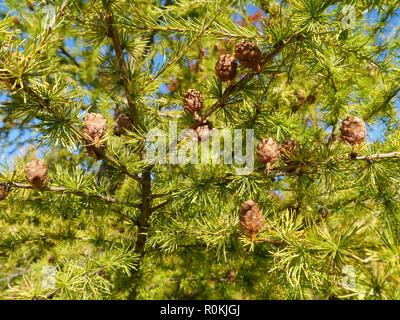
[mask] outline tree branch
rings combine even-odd
[[[59,48],[62,54],[64,54],[67,58],[71,60],[73,64],[79,68],[80,68],[80,65],[75,59],[64,47],[65,46],[62,46]]]
[[[120,68],[122,73],[122,82],[126,95],[126,97],[130,111],[133,125],[136,128],[138,128],[138,117],[136,108],[134,103],[131,97],[131,92],[129,78],[129,70],[128,66],[126,62],[118,32],[114,26],[115,22],[114,21],[114,17],[112,12],[111,5],[107,8],[108,14],[107,12],[106,20],[109,31],[115,52],[116,57]]]
[[[168,204],[169,202],[169,200],[166,201],[156,206],[151,208],[151,211],[154,212],[162,208]],[[153,199],[155,198],[153,197],[152,197]]]
[[[98,153],[111,164],[130,177],[140,182],[143,180],[137,174],[129,172],[126,167],[121,164],[115,159],[109,155],[103,150],[103,149],[99,148],[95,150]],[[48,102],[41,98],[33,89],[28,86],[28,84],[24,84],[24,89],[28,95],[29,95],[49,111],[53,113],[58,117],[62,118],[57,109],[51,107]],[[68,125],[72,131],[73,131],[83,140],[89,144],[93,143],[92,142],[91,138],[87,136],[84,132],[69,122]]]
[[[224,92],[221,98],[212,106],[200,117],[195,121],[191,128],[194,130],[205,120],[214,112],[219,108],[223,106],[233,93],[240,89],[245,83],[253,78],[257,73],[253,71],[250,71],[240,80],[233,85],[227,88]],[[289,38],[286,42],[279,45],[263,59],[260,65],[262,68],[271,62],[275,56],[279,54],[285,47],[297,39],[298,35],[297,33]],[[171,148],[175,148],[179,141],[175,140],[168,145],[167,154]]]
[[[181,52],[172,60],[165,65],[165,67],[158,71],[156,75],[154,75],[151,79],[146,82],[140,90],[141,91],[148,86],[164,73],[166,70],[180,59],[188,48],[190,48],[192,44],[200,38],[209,28],[218,16],[222,13],[225,8],[229,5],[230,1],[227,1],[226,5],[225,6],[221,6],[214,16],[213,17],[201,31],[191,40],[189,42]]]
[[[139,30],[155,32],[157,31],[164,32],[174,32],[185,33],[189,33],[193,32],[193,30],[181,28],[176,28],[165,26],[152,27],[146,26],[140,26]],[[222,38],[241,39],[245,39],[254,40],[256,37],[244,35],[237,35],[225,32],[222,32],[210,30],[203,33],[204,34],[217,36]],[[260,35],[256,38],[261,39],[262,39],[262,35]]]
[[[305,164],[296,164],[283,166],[270,169],[270,177],[289,176],[296,176],[309,173],[304,171],[298,172],[293,172],[289,173],[288,171],[295,170],[293,169],[307,168],[314,164],[323,164],[323,161],[316,161]],[[400,158],[400,152],[391,152],[393,153],[382,154],[378,154],[366,156],[359,156],[354,158],[348,157],[344,157],[337,159],[340,161],[369,161],[383,159],[396,158]],[[156,193],[152,195],[152,199],[154,199],[178,195],[183,189],[179,188],[167,192],[161,193]],[[234,178],[238,176],[232,173],[222,177],[218,177],[206,182],[210,184],[227,181],[234,179]],[[265,169],[263,168],[252,173],[249,175],[257,175],[261,174],[265,175]],[[166,205],[167,200],[159,205],[152,209],[157,209]],[[273,190],[265,190],[268,191],[275,191]],[[285,191],[291,191],[289,190],[282,190]]]
[[[52,187],[46,186],[39,191],[47,191],[59,193],[64,194],[71,194],[88,197],[95,198],[111,203],[124,205],[137,208],[142,207],[139,205],[121,202],[115,198],[98,193],[92,193],[76,190],[72,190],[65,187]],[[17,183],[13,182],[3,183],[0,182],[0,184],[7,188],[11,188],[28,189],[36,190],[36,188],[29,184]]]
[[[248,81],[252,79],[257,73],[253,71],[250,71],[239,81],[233,85],[227,88],[221,98],[211,107],[196,121],[192,127],[192,129],[196,129],[202,121],[206,120],[211,114],[219,108],[223,106],[224,104],[232,94],[240,88]],[[288,45],[298,38],[298,34],[294,34],[286,43],[282,43],[278,46],[262,60],[261,65],[260,63],[261,68],[269,64],[273,59],[277,55]]]
[[[226,278],[204,278],[191,277],[187,278],[174,278],[166,279],[162,281],[158,282],[156,282],[152,284],[145,289],[150,290],[158,286],[163,283],[185,280],[186,281],[207,281],[226,282],[233,282],[237,280],[230,280]]]
[[[372,160],[380,159],[395,158],[400,158],[400,152],[390,152],[392,153],[383,154],[379,154],[363,156],[358,156],[354,158],[349,157],[345,158],[342,159],[346,160],[367,160],[365,161]]]
[[[132,273],[131,279],[134,283],[129,294],[128,299],[136,299],[137,293],[140,266],[145,254],[145,245],[147,237],[147,231],[149,227],[149,222],[152,211],[151,204],[152,200],[151,183],[151,173],[153,166],[149,166],[143,173],[141,182],[142,186],[142,210],[138,230],[138,237],[136,242],[135,251],[139,256],[139,260],[136,271]],[[164,72],[167,68],[178,60],[186,49],[190,47],[192,43],[198,39],[209,27],[215,20],[218,15],[222,12],[225,6],[220,8],[211,20],[195,38],[189,42],[183,51],[162,70],[161,70],[141,88],[143,89],[152,82]],[[144,147],[141,147],[141,160],[145,159]],[[226,3],[229,4],[230,0]]]

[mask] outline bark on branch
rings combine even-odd
[[[383,154],[379,154],[363,156],[358,156],[353,158],[349,157],[345,158],[347,160],[367,160],[365,161],[372,160],[382,159],[393,158],[400,158],[400,152],[390,152],[392,153]]]
[[[92,193],[76,190],[72,190],[65,187],[54,187],[46,186],[39,191],[47,191],[59,193],[64,194],[71,194],[93,198],[97,198],[98,199],[109,203],[118,204],[124,205],[137,208],[141,207],[140,205],[127,203],[122,202],[115,198],[98,193]],[[8,189],[16,188],[21,189],[30,189],[35,190],[35,187],[29,184],[18,183],[12,182],[6,183],[0,183],[2,185]]]

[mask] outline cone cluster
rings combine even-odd
[[[240,217],[239,215],[240,224],[244,233],[250,234],[251,239],[255,239],[253,238],[259,233],[264,226],[265,222],[262,212],[259,208],[258,203],[252,200],[247,200],[241,205],[240,210]]]
[[[215,67],[216,76],[222,81],[227,82],[229,87],[230,86],[237,73],[237,64],[235,58],[245,67],[255,68],[260,73],[262,58],[261,51],[257,46],[250,42],[246,41],[242,41],[235,46],[235,57],[222,52],[220,46],[216,44],[215,49],[222,53],[217,61]],[[194,119],[196,120],[200,119],[199,114],[204,107],[203,98],[200,92],[194,89],[190,89],[183,94],[183,106],[186,111],[194,115]],[[199,141],[206,141],[211,134],[212,126],[208,120],[207,122],[200,124],[196,129],[196,133]]]
[[[37,189],[41,189],[46,185],[47,181],[47,168],[46,163],[42,160],[33,160],[29,162],[28,162],[25,167],[25,174],[27,179],[31,184],[31,185]]]
[[[242,65],[246,67],[253,68],[260,72],[262,57],[260,49],[254,44],[250,42],[246,41],[241,41],[235,45],[235,57],[240,63]]]
[[[302,150],[302,147],[297,145],[296,141],[290,138],[283,141],[280,146],[277,141],[272,138],[265,138],[258,144],[257,151],[258,160],[262,163],[266,165],[266,173],[269,174],[271,166],[281,158],[287,165],[293,162],[297,154],[297,149]]]
[[[185,110],[194,116],[195,121],[196,120],[200,119],[199,113],[200,113],[204,105],[203,102],[203,98],[201,94],[198,90],[192,89],[188,89],[190,90],[186,91],[183,97],[183,105]],[[195,129],[195,135],[194,139],[199,142],[208,140],[212,132],[213,127],[211,122],[207,120],[203,120]]]

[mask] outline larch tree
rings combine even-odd
[[[4,299],[399,299],[400,139],[398,98],[400,89],[399,45],[399,4],[397,0],[328,1],[324,0],[263,1],[231,0],[101,0],[54,0],[42,1],[4,0],[0,7],[0,82],[1,94],[0,124],[1,158],[0,181],[0,297]]]

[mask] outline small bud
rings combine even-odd
[[[200,60],[203,59],[206,54],[206,49],[202,48],[200,48],[199,51],[198,59]]]
[[[132,131],[133,130],[133,126],[131,121],[129,117],[128,116],[124,114],[120,114],[117,118],[116,121],[117,125],[117,129],[118,133],[123,134],[127,133],[126,132],[126,130]]]
[[[14,25],[19,26],[21,24],[20,20],[18,16],[14,16],[13,19],[13,21]]]
[[[195,130],[195,131],[197,135],[198,142],[203,142],[208,140],[212,133],[213,126],[212,126],[211,122],[207,121],[204,121],[203,123],[198,126]]]
[[[371,63],[369,63],[366,67],[366,69],[369,73],[371,76],[375,76],[378,72],[378,69],[376,65]]]
[[[221,55],[221,54],[225,54],[226,52],[226,50],[222,47],[220,43],[216,43],[214,47],[214,50]]]
[[[306,102],[306,103],[310,104],[314,104],[316,102],[316,98],[314,94],[311,94],[307,97]]]
[[[296,145],[297,145],[296,141],[290,138],[284,140],[281,145],[280,148],[280,153],[281,157],[285,162],[289,162],[295,157],[296,153]]]
[[[228,282],[232,282],[236,280],[235,274],[234,270],[230,269],[229,269],[226,274],[226,278]]]
[[[99,151],[102,148],[100,147],[96,147],[93,145],[86,145],[85,147],[87,152],[93,157],[97,160],[99,160],[103,159],[103,157]]]

